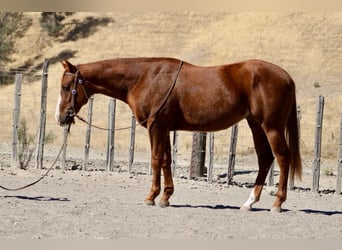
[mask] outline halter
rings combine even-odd
[[[86,89],[84,83],[85,83],[85,79],[84,81],[80,76],[80,72],[78,68],[76,72],[76,73],[65,72],[64,75],[70,75],[75,77],[74,80],[73,87],[71,91],[72,97],[71,103],[72,107],[72,114],[69,115],[72,117],[78,116],[77,115],[75,111],[75,99],[77,92],[77,84],[81,85],[85,95],[86,99],[89,99],[89,97]]]

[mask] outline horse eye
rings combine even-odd
[[[65,91],[69,91],[70,90],[70,86],[68,85],[66,86],[62,86],[62,89]]]

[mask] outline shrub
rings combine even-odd
[[[41,17],[39,21],[42,28],[47,32],[49,36],[58,36],[60,31],[61,31],[64,26],[62,23],[62,22],[65,18],[65,17],[74,14],[71,12],[42,12],[41,15]]]
[[[13,52],[15,39],[23,36],[26,31],[32,23],[32,19],[27,17],[21,12],[14,12],[16,13],[8,12],[0,12],[0,63],[9,61],[9,55]]]
[[[32,145],[34,141],[34,136],[28,134],[28,128],[25,119],[21,119],[18,131],[18,143],[19,141],[18,148],[18,153],[19,165],[20,169],[27,169],[30,162],[32,158],[35,147],[33,146]]]

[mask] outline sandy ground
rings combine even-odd
[[[251,190],[249,180],[254,180],[256,174],[247,171],[236,177],[237,183],[230,187],[216,175],[216,181],[211,184],[203,180],[190,180],[180,173],[175,180],[175,193],[171,199],[171,206],[167,208],[146,206],[143,201],[150,187],[151,177],[146,174],[143,164],[138,171],[130,175],[124,168],[120,171],[108,172],[94,168],[90,171],[63,169],[52,170],[46,178],[36,185],[25,190],[13,192],[0,190],[0,239],[7,239],[197,239],[342,239],[342,195],[337,195],[332,192],[313,193],[302,187],[288,193],[288,199],[284,206],[284,212],[279,214],[270,213],[269,209],[274,201],[271,190],[266,187],[260,201],[252,212],[244,212],[239,210],[240,205],[247,199]],[[32,182],[46,171],[36,169],[22,170],[2,165],[0,169],[0,185],[15,187]],[[322,184],[326,183],[327,176],[323,176]]]
[[[342,239],[342,195],[336,196],[333,191],[336,186],[336,176],[330,176],[337,164],[323,164],[320,184],[322,192],[318,194],[310,192],[310,173],[311,161],[306,164],[304,180],[296,190],[289,192],[287,201],[284,205],[285,213],[273,214],[268,211],[274,201],[273,190],[265,190],[260,201],[252,212],[243,212],[238,209],[248,197],[256,174],[255,162],[241,162],[235,178],[236,185],[228,187],[224,180],[225,167],[214,166],[215,183],[210,184],[205,181],[194,181],[187,178],[188,169],[179,169],[179,174],[175,180],[175,193],[168,208],[148,207],[142,203],[150,188],[151,177],[147,175],[147,165],[135,165],[135,175],[127,173],[127,163],[119,165],[123,172],[105,172],[98,162],[92,163],[93,171],[80,171],[81,160],[74,160],[66,169],[54,169],[43,181],[28,189],[16,192],[0,191],[0,239],[93,239],[97,238],[114,239],[264,239]],[[340,107],[340,51],[340,33],[341,13],[309,13],[289,14],[249,13],[200,15],[191,13],[177,14],[152,13],[109,13],[103,15],[113,17],[115,22],[98,30],[94,36],[65,43],[51,42],[41,53],[46,58],[51,58],[63,52],[74,51],[73,63],[79,63],[114,57],[153,56],[173,56],[197,64],[206,65],[227,63],[248,58],[262,58],[281,65],[288,70],[297,82],[298,101],[302,109],[303,145],[311,150],[311,143],[314,133],[303,125],[307,123],[312,129],[315,119],[314,112],[316,96],[320,94],[327,96],[323,136],[327,140],[322,144],[325,151],[332,154],[337,145],[339,117],[335,107]],[[35,180],[45,172],[32,168],[25,171],[8,167],[8,159],[0,155],[0,185],[11,187],[22,186]],[[48,119],[47,130],[59,135],[53,117],[61,71],[60,64],[51,64],[49,72],[49,92]],[[33,28],[16,47],[18,52],[13,59],[13,67],[37,57],[36,46],[41,47],[36,38],[40,33]],[[13,100],[13,88],[3,88],[4,106],[1,136],[6,136],[1,142],[9,140],[12,126],[6,126],[12,114],[8,110]],[[41,100],[33,101],[31,91],[24,95],[30,101],[25,102],[27,117],[40,110],[35,105]],[[95,113],[107,121],[107,116],[102,114],[107,108],[107,98],[103,103],[95,106]],[[79,128],[79,138],[75,128],[72,137],[83,144],[84,132]],[[40,84],[28,84],[22,90],[24,94],[26,89],[40,91]],[[102,14],[77,13],[73,18],[83,19],[90,15],[101,16]],[[0,153],[9,152],[0,145]],[[321,84],[320,89],[313,86],[314,82]],[[39,23],[36,17],[36,28],[40,30]],[[99,37],[106,37],[106,44]],[[99,123],[100,117],[93,117]],[[234,32],[240,35],[231,36]],[[145,144],[145,136],[141,141]]]

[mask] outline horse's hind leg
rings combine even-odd
[[[259,169],[257,177],[255,183],[254,187],[247,201],[242,205],[241,210],[248,211],[252,209],[252,205],[258,201],[259,201],[264,184],[269,170],[272,163],[274,159],[271,148],[265,133],[260,124],[256,121],[252,119],[248,119],[248,123],[252,131],[254,143],[255,148],[258,159],[258,163]]]
[[[287,194],[287,187],[289,171],[290,158],[291,156],[290,150],[286,142],[284,133],[284,129],[265,129],[265,130],[273,152],[277,160],[280,170],[278,190],[276,199],[272,207],[272,211],[276,212],[280,212],[282,203],[286,200]]]

